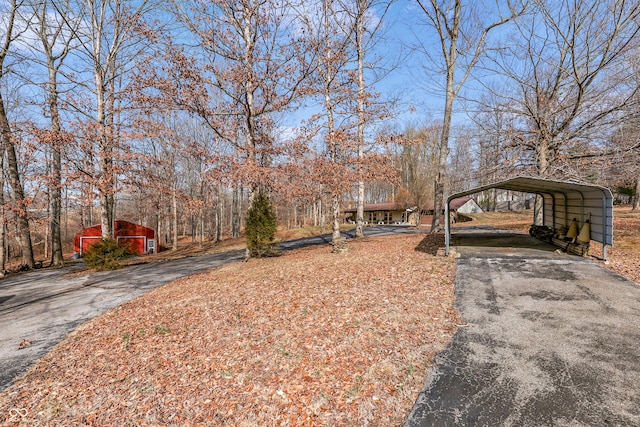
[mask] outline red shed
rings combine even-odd
[[[118,242],[128,243],[134,253],[141,254],[156,252],[156,244],[155,230],[123,220],[116,220],[114,224],[114,236]],[[92,244],[98,241],[102,238],[102,234],[101,225],[94,225],[83,230],[76,234],[74,241],[74,251],[81,256]]]

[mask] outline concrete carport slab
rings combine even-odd
[[[404,427],[450,426],[640,426],[640,286],[589,259],[555,252],[554,247],[525,234],[471,226],[458,229],[452,239],[458,253],[455,283],[456,305],[463,320],[451,343],[435,358],[434,365],[428,372],[424,387],[405,423]]]
[[[449,254],[451,235],[449,215],[449,204],[455,198],[467,196],[491,189],[500,189],[535,194],[541,196],[542,202],[542,223],[537,225],[547,226],[553,229],[569,226],[570,221],[575,218],[581,227],[588,219],[590,221],[591,235],[592,240],[603,244],[603,258],[607,259],[607,247],[613,245],[613,198],[611,192],[608,188],[573,180],[561,181],[522,176],[471,189],[450,195],[447,199],[445,206],[445,253]]]

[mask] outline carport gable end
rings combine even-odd
[[[114,236],[117,241],[130,244],[132,251],[137,254],[143,254],[156,251],[156,245],[155,230],[153,229],[122,220],[116,220],[114,224]],[[98,224],[84,229],[80,232],[76,234],[74,241],[74,251],[80,256],[94,243],[101,239],[102,235],[101,225]]]
[[[591,240],[602,243],[603,247],[603,259],[607,260],[607,247],[613,246],[613,197],[611,192],[608,188],[574,180],[561,181],[523,176],[518,177],[471,189],[450,195],[447,199],[445,206],[445,253],[449,255],[450,237],[450,222],[449,204],[454,199],[493,189],[500,189],[540,195],[543,201],[542,218],[542,224],[551,228],[568,227],[573,218],[577,218],[581,227],[589,218],[591,231]]]

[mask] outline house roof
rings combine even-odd
[[[387,203],[365,204],[364,209],[365,212],[394,211],[413,211],[417,208],[414,206],[408,207],[396,202]],[[470,197],[462,197],[451,200],[449,207],[452,210],[456,210],[465,205],[468,201],[473,199]],[[430,200],[424,208],[424,210],[434,210],[434,205],[433,200]],[[343,210],[346,213],[355,213],[358,208],[351,208]]]
[[[114,220],[114,234],[118,237],[129,235],[138,235],[142,234],[152,236],[154,235],[155,231],[154,229],[124,220]],[[76,233],[76,237],[81,236],[101,236],[102,232],[102,227],[100,223],[92,226],[87,227]]]
[[[465,205],[468,201],[473,199],[470,197],[457,197],[459,198],[452,199],[449,204],[449,209],[452,210],[457,210],[461,207]],[[434,210],[434,204],[433,200],[430,200],[426,206],[423,208],[426,210]]]
[[[370,212],[385,211],[405,211],[407,208],[403,205],[394,202],[392,203],[387,203],[365,204],[364,207],[364,211]],[[344,209],[344,213],[355,213],[357,210],[357,208]]]

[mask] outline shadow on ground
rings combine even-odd
[[[478,248],[493,248],[505,250],[526,249],[530,249],[542,252],[553,252],[557,249],[553,244],[546,243],[534,238],[527,234],[496,229],[489,227],[465,227],[452,230],[451,238],[451,245],[460,248],[466,248],[471,251]],[[460,249],[461,254],[465,252],[464,249]]]

